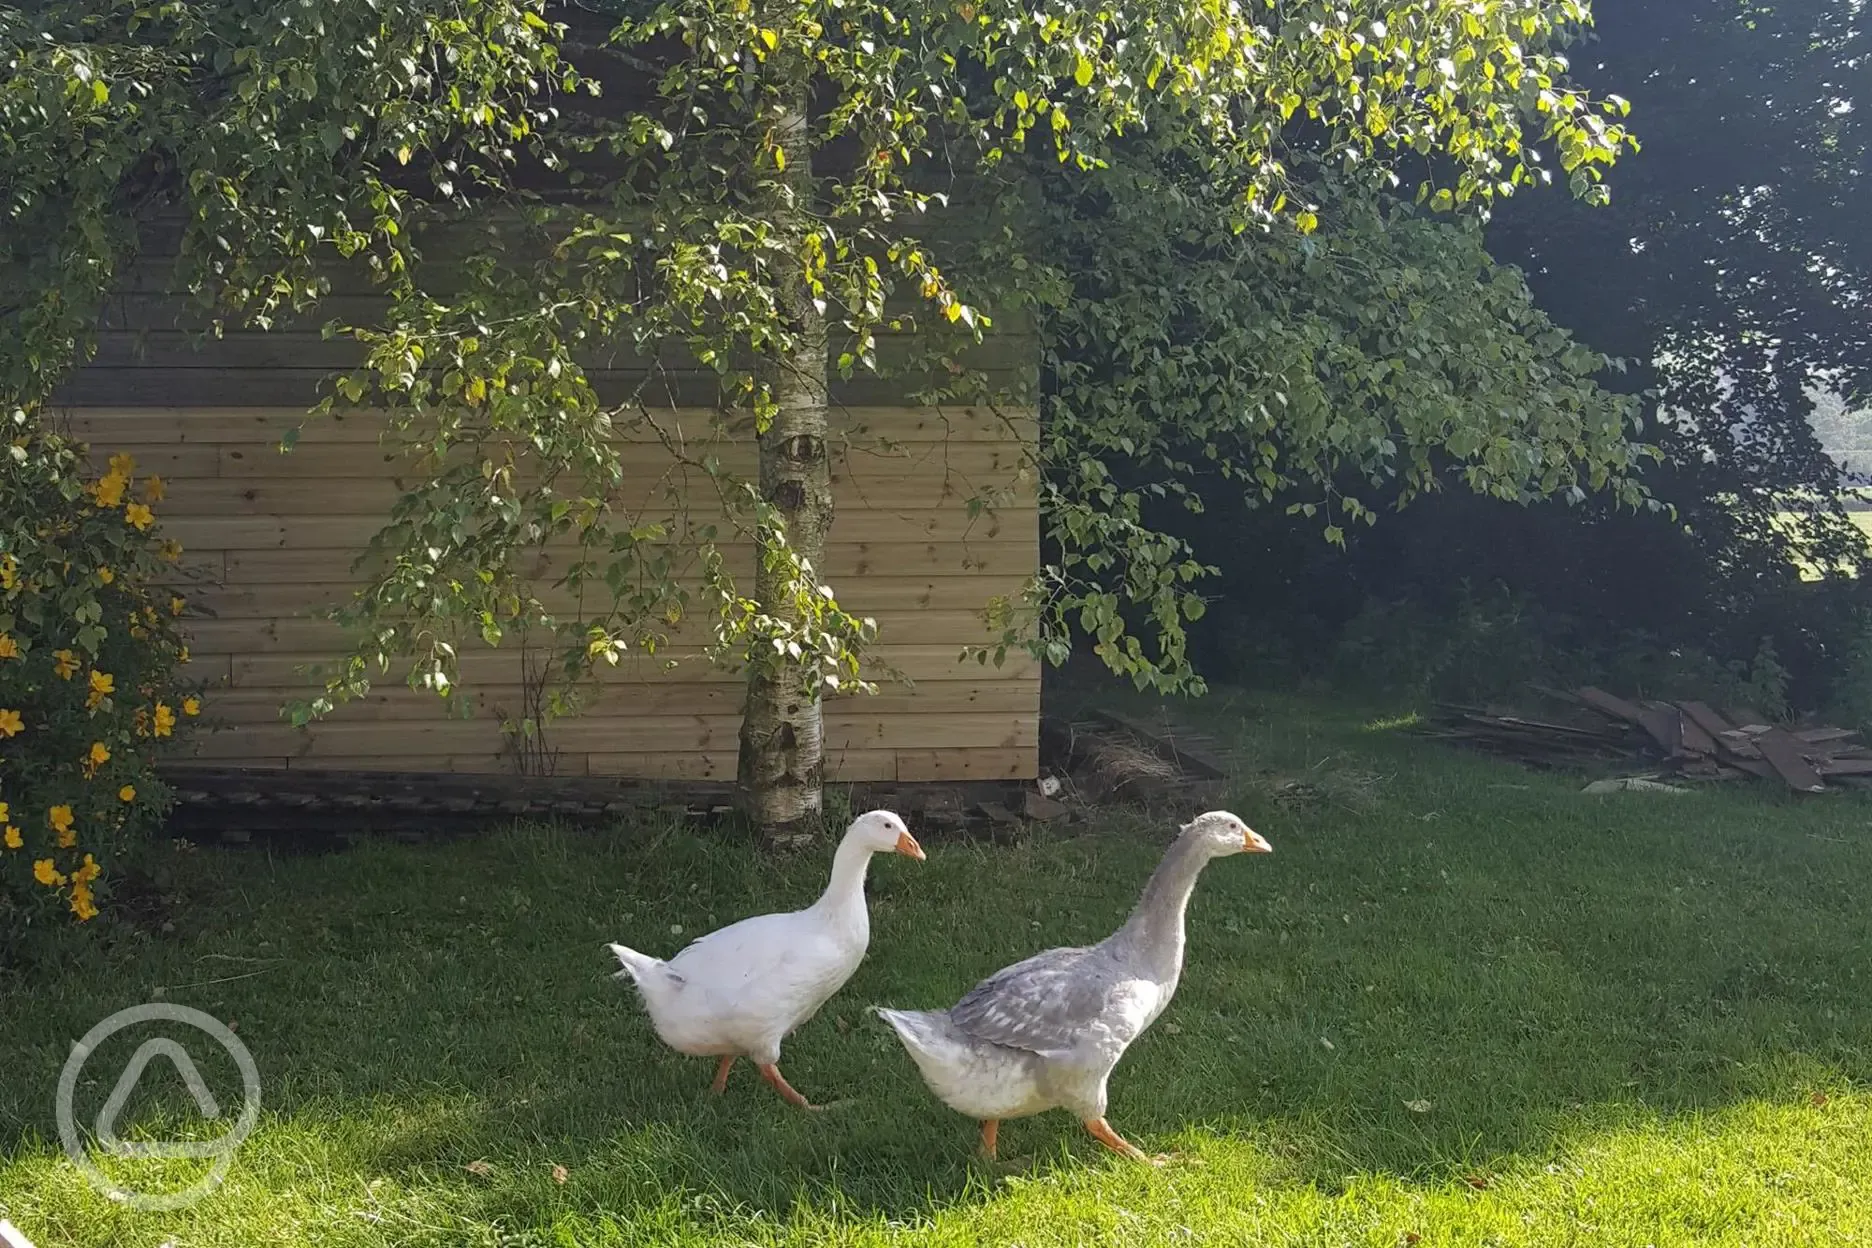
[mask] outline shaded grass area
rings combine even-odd
[[[1872,1236],[1871,1004],[1866,997],[1872,806],[1845,794],[1807,802],[1739,785],[1690,796],[1580,796],[1576,779],[1541,777],[1409,739],[1377,717],[1325,704],[1222,695],[1202,713],[1245,763],[1229,804],[1274,842],[1276,854],[1212,866],[1192,904],[1189,967],[1176,1002],[1114,1076],[1112,1122],[1147,1149],[1178,1151],[1184,1161],[1155,1173],[1110,1158],[1058,1113],[1003,1128],[1004,1170],[973,1162],[974,1126],[935,1104],[868,1004],[946,1005],[983,974],[1042,946],[1102,938],[1120,921],[1174,828],[1123,814],[1004,847],[926,841],[927,863],[879,858],[872,872],[873,951],[853,983],[789,1043],[781,1066],[805,1094],[851,1104],[822,1116],[792,1113],[743,1068],[719,1102],[704,1093],[712,1066],[662,1050],[607,959],[608,938],[663,953],[721,921],[807,902],[822,885],[827,853],[773,863],[729,842],[660,826],[592,833],[523,826],[444,846],[375,845],[318,858],[204,850],[165,861],[182,904],[175,935],[75,952],[49,976],[0,990],[0,1212],[48,1245],[317,1245],[1176,1244],[1213,1237],[1255,1244],[1809,1244]],[[158,994],[232,1021],[260,1064],[266,1111],[219,1193],[188,1211],[151,1215],[111,1205],[86,1187],[57,1147],[52,1092],[72,1041],[111,1011]],[[139,1038],[122,1036],[87,1065],[79,1117],[88,1123]],[[131,1105],[145,1135],[187,1121],[187,1096],[171,1078]],[[200,1163],[149,1163],[111,1173],[174,1182]],[[214,1088],[236,1088],[226,1062],[202,1061]]]

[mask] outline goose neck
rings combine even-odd
[[[831,875],[826,888],[815,907],[824,911],[845,911],[854,906],[863,908],[865,885],[872,851],[854,838],[849,837],[840,844],[835,854]]]
[[[1182,839],[1173,844],[1148,881],[1133,912],[1113,940],[1139,956],[1147,969],[1162,981],[1173,981],[1182,967],[1186,937],[1185,912],[1195,884],[1210,856],[1195,842]]]

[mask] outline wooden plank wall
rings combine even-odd
[[[336,629],[308,613],[342,598],[355,582],[351,563],[383,521],[397,489],[398,463],[380,443],[378,423],[365,416],[305,422],[301,403],[279,407],[71,405],[57,414],[99,459],[125,452],[168,486],[157,514],[192,572],[192,672],[215,686],[206,713],[230,726],[201,739],[201,760],[257,766],[501,772],[517,770],[492,711],[520,712],[522,658],[513,646],[469,651],[463,673],[482,696],[482,712],[467,720],[447,718],[440,699],[399,686],[378,690],[310,730],[294,730],[277,717],[281,703],[311,687],[305,668],[340,652]],[[916,682],[829,703],[826,712],[829,774],[838,781],[1027,778],[1037,775],[1040,672],[1024,654],[999,669],[958,662],[964,644],[987,639],[978,612],[992,595],[1016,592],[1038,563],[1038,520],[1028,463],[1034,428],[1029,414],[895,406],[840,409],[849,440],[834,469],[837,512],[825,574],[850,609],[878,618],[882,658]],[[548,729],[556,774],[730,779],[735,773],[740,685],[679,644],[666,654],[689,659],[670,673],[659,659],[626,664],[582,714]],[[669,473],[667,454],[652,441],[637,442],[628,488],[648,496]],[[126,395],[95,366],[80,373],[74,395]],[[1012,491],[993,513],[970,518],[965,500],[994,489]],[[715,448],[725,461],[752,469],[752,447],[731,439]],[[139,376],[122,402],[140,403],[160,378]],[[304,422],[300,442],[290,455],[279,451],[281,433]],[[685,426],[704,427],[709,412],[675,412]],[[736,573],[751,575],[752,551],[735,551]],[[545,584],[555,575],[548,552],[536,570]],[[229,378],[220,376],[211,393],[225,405]]]

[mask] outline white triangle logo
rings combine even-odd
[[[168,1059],[175,1067],[204,1117],[211,1121],[220,1118],[219,1106],[187,1051],[175,1041],[167,1038],[152,1038],[136,1050],[101,1110],[96,1121],[96,1135],[104,1150],[121,1157],[149,1157],[164,1158],[217,1156],[226,1146],[222,1140],[200,1142],[178,1141],[139,1143],[119,1140],[114,1130],[117,1120],[150,1062],[159,1055]]]

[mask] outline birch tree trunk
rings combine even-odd
[[[803,242],[813,185],[809,125],[810,76],[807,67],[795,66],[784,96],[775,136],[785,163],[774,194],[773,217],[792,254],[781,295],[793,347],[771,361],[778,410],[758,441],[760,493],[784,522],[786,542],[822,576],[825,539],[833,518],[828,446],[828,356],[826,320],[806,280]],[[769,844],[801,843],[818,835],[823,783],[823,720],[817,669],[768,654],[750,662],[737,772],[748,813]],[[791,622],[784,570],[771,567],[767,555],[769,534],[763,532],[754,592],[763,609]]]

